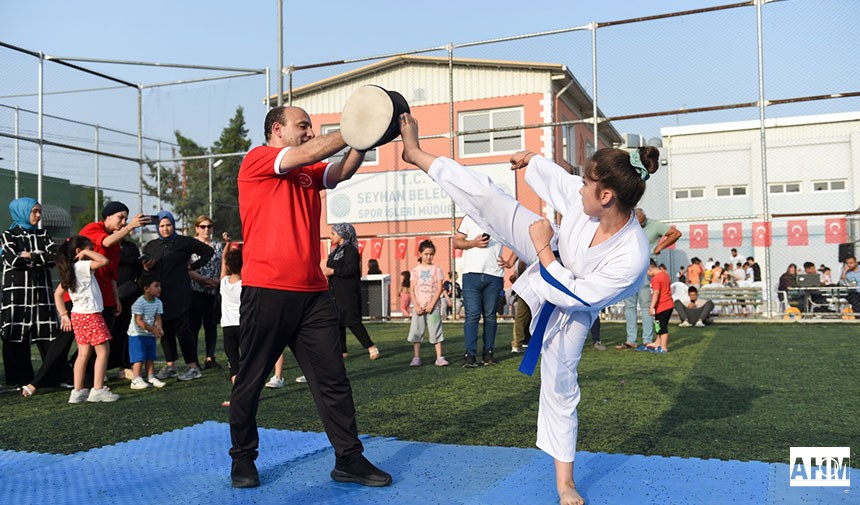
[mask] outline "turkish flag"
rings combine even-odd
[[[430,238],[429,236],[425,236],[423,237],[416,237],[415,240],[415,255],[417,258],[420,254],[419,247],[422,241],[429,240]]]
[[[771,247],[771,224],[768,220],[763,222],[752,222],[752,243],[753,247]]]
[[[370,240],[371,244],[371,258],[377,260],[381,258],[382,250],[384,242],[384,238],[374,238]]]
[[[357,241],[358,245],[358,252],[360,256],[362,255],[364,250],[366,247],[368,241],[366,240],[361,240]]]
[[[701,224],[699,225],[690,225],[690,249],[697,249],[708,248],[708,224]]]
[[[462,249],[454,248],[453,251],[453,257],[456,258],[461,258],[463,255],[463,251]]]
[[[738,247],[742,245],[743,235],[743,227],[741,222],[723,223],[723,247]]]
[[[395,240],[396,252],[398,260],[406,260],[406,255],[408,242],[408,238],[399,238]]]
[[[787,240],[789,246],[804,246],[808,245],[808,237],[807,220],[789,220],[787,226]]]
[[[846,218],[830,218],[825,220],[825,243],[832,244],[840,244],[847,241],[846,222]]]

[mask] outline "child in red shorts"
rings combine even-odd
[[[69,403],[96,402],[114,402],[120,397],[104,386],[104,381],[109,351],[108,343],[111,335],[102,316],[104,308],[101,292],[92,272],[108,264],[109,259],[93,250],[93,243],[85,236],[74,236],[69,238],[60,246],[56,260],[60,282],[54,293],[55,304],[61,317],[61,327],[63,331],[74,330],[75,339],[78,346],[78,355],[74,365],[74,390],[70,393]],[[88,360],[94,348],[96,355],[92,391],[83,388],[84,379]],[[72,302],[71,316],[66,312],[63,296],[67,291]]]

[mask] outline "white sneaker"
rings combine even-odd
[[[132,379],[131,383],[130,388],[134,390],[138,390],[145,389],[151,387],[151,385],[141,377],[137,376]]]
[[[72,390],[69,398],[68,402],[73,404],[86,402],[91,391],[85,388],[80,390]]]
[[[166,383],[160,380],[155,376],[150,376],[148,379],[149,384],[157,388],[162,388],[167,385],[166,384]]]
[[[279,389],[284,387],[285,385],[283,378],[277,376],[273,376],[265,385],[266,388],[272,388]]]
[[[704,327],[706,326],[702,321],[698,321],[695,323],[695,327]]]
[[[307,381],[306,377],[303,375],[298,377],[294,380],[298,383],[306,383]]]
[[[93,389],[90,393],[87,399],[88,402],[113,402],[119,399],[119,395],[112,392],[104,386],[103,388],[99,389]]]
[[[195,368],[189,367],[186,371],[181,374],[177,376],[177,379],[181,381],[189,381],[195,379],[202,378],[203,375],[199,368]]]
[[[679,325],[679,327],[688,327],[693,326],[687,321],[682,321]]]

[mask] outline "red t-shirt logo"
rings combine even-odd
[[[306,188],[310,188],[311,187],[313,183],[312,179],[309,175],[304,173],[300,173],[298,177],[299,183],[302,187]]]

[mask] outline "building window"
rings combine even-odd
[[[738,186],[725,186],[716,188],[716,196],[719,197],[746,196],[747,194],[747,186],[743,185]]]
[[[471,134],[460,136],[460,156],[472,156],[502,154],[509,154],[523,149],[523,130],[508,130],[504,131]],[[510,127],[522,125],[523,108],[514,108],[512,109],[499,109],[487,111],[465,112],[459,114],[460,130],[468,131]]]
[[[786,193],[799,193],[801,186],[799,182],[792,182],[790,183],[774,183],[769,185],[769,192],[773,194]]]
[[[375,148],[366,152],[363,164],[378,164],[378,148]],[[340,130],[340,126],[337,124],[333,125],[325,125],[321,126],[320,131],[322,135],[330,134]],[[331,163],[337,162],[342,160],[348,148],[345,148],[329,157],[328,160]]]
[[[842,179],[842,180],[814,181],[813,182],[813,192],[839,191],[844,191],[846,188],[846,180]]]
[[[576,153],[575,130],[573,125],[563,125],[561,134],[562,146],[562,159],[570,165],[576,165]]]
[[[594,146],[594,144],[590,141],[586,140],[585,145],[585,158],[586,160],[591,159],[595,151]]]
[[[679,189],[675,189],[675,200],[686,199],[699,199],[704,198],[704,188],[683,188]]]

